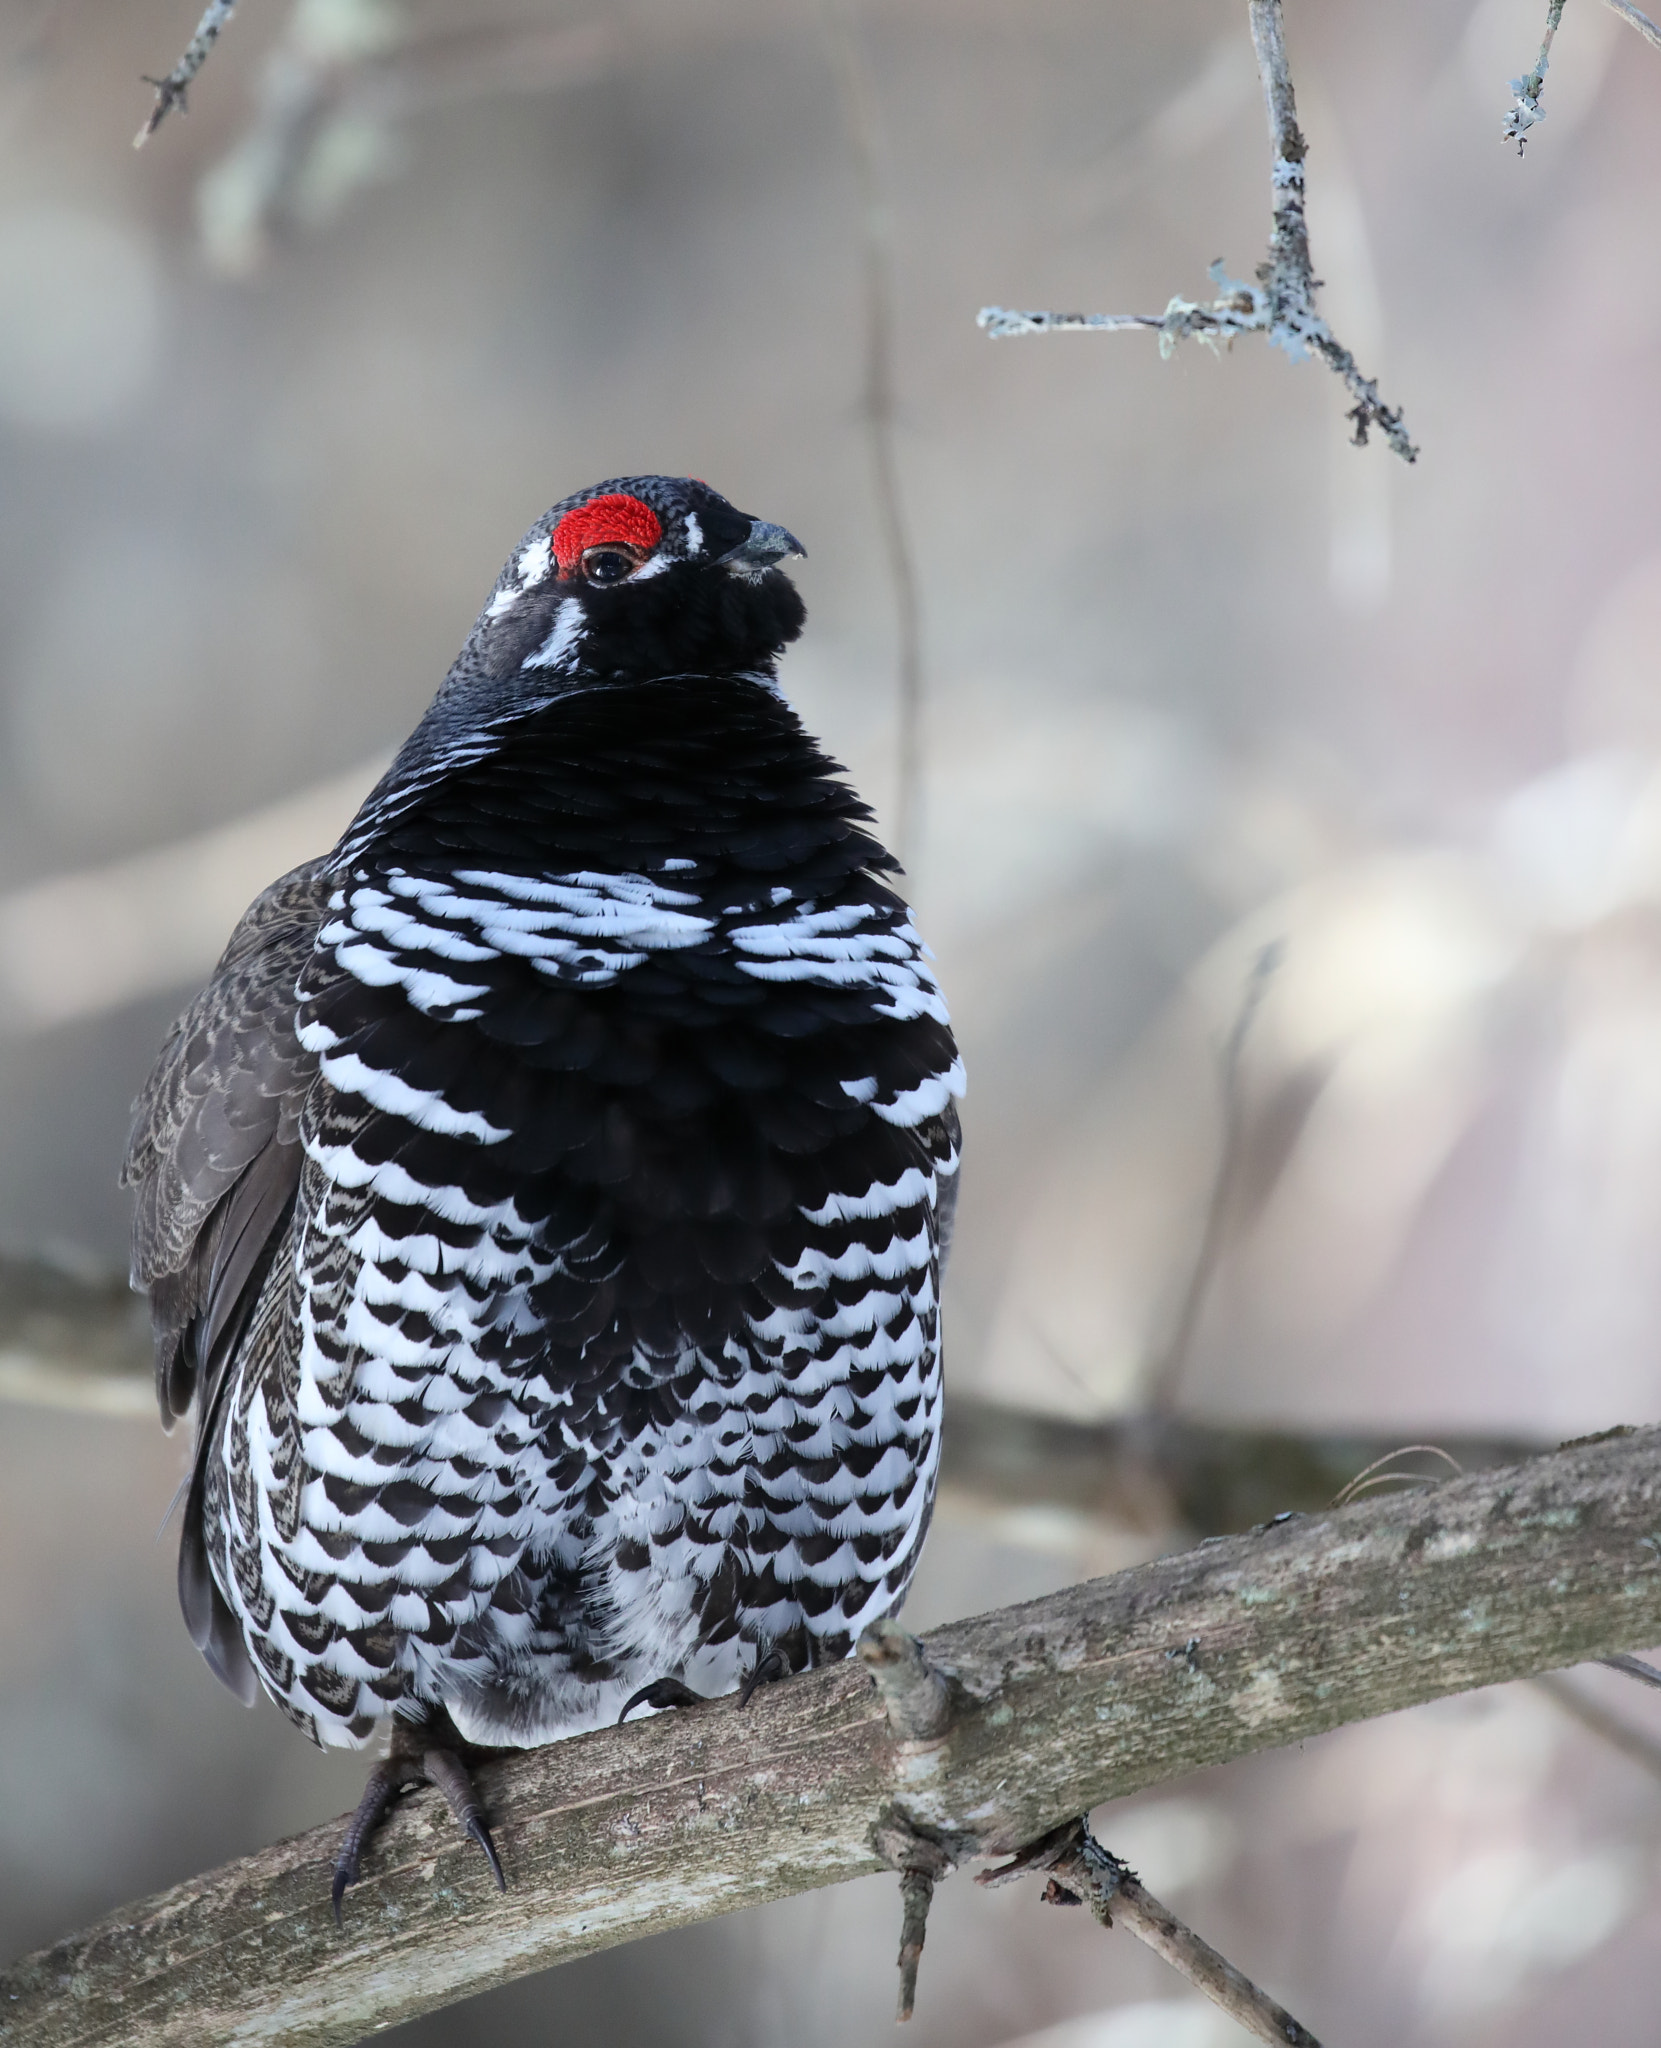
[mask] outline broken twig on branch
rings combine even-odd
[[[1044,1902],[1054,1904],[1087,1904],[1102,1927],[1122,1926],[1155,1951],[1186,1980],[1259,2040],[1300,2048],[1321,2048],[1315,2036],[1145,1889],[1134,1871],[1096,1842],[1084,1820],[1066,1824],[1001,1867],[977,1875],[976,1884],[993,1887],[1033,1873],[1047,1875]]]
[[[976,321],[994,340],[1041,333],[1149,328],[1159,331],[1161,353],[1168,356],[1180,341],[1193,338],[1215,347],[1246,333],[1262,333],[1294,361],[1318,355],[1343,381],[1353,401],[1349,414],[1354,444],[1365,447],[1374,428],[1382,433],[1390,449],[1410,464],[1418,458],[1400,410],[1384,404],[1375,381],[1363,375],[1350,352],[1339,343],[1314,301],[1320,283],[1313,274],[1305,213],[1305,162],[1308,146],[1297,124],[1294,91],[1284,40],[1281,0],[1249,0],[1250,27],[1266,104],[1272,148],[1273,219],[1268,256],[1252,285],[1227,278],[1220,261],[1210,267],[1219,295],[1208,304],[1172,297],[1163,315],[1095,315],[982,308]]]
[[[763,1689],[745,1714],[724,1699],[490,1761],[477,1774],[510,1883],[503,1896],[440,1802],[417,1794],[391,1815],[337,1934],[327,1886],[339,1825],[326,1826],[120,1911],[0,1975],[0,2008],[8,2048],[75,2048],[284,2040],[286,2048],[328,2048],[522,1974],[640,1936],[892,1866],[883,1829],[901,1825],[955,1862],[1016,1853],[1106,1801],[1242,1756],[1430,1699],[1640,1648],[1661,1638],[1661,1429],[1577,1445],[1522,1465],[1269,1526],[931,1633],[919,1653],[949,1692],[949,1722],[933,1739],[900,1740],[865,1663],[839,1663]]]

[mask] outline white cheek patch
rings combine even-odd
[[[553,629],[543,644],[521,663],[522,669],[541,667],[564,673],[571,672],[585,636],[583,612],[579,604],[568,599],[560,607]]]
[[[694,513],[689,512],[685,516],[683,523],[687,556],[692,557],[700,555],[704,549],[704,541],[699,521]]]
[[[638,568],[628,580],[636,583],[664,573],[672,566],[671,561],[667,554],[660,551]]]

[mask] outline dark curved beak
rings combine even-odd
[[[806,551],[798,540],[782,526],[755,519],[745,539],[718,559],[714,566],[731,566],[756,571],[770,567],[791,556],[806,558]]]

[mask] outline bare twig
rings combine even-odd
[[[1197,339],[1215,347],[1246,333],[1262,333],[1294,361],[1318,354],[1343,381],[1354,403],[1349,412],[1355,445],[1365,446],[1375,427],[1395,453],[1410,464],[1418,457],[1400,410],[1383,403],[1375,381],[1363,375],[1350,352],[1340,344],[1314,303],[1318,284],[1312,269],[1305,212],[1306,142],[1297,124],[1293,85],[1284,42],[1281,0],[1249,0],[1250,27],[1267,109],[1272,149],[1273,220],[1267,261],[1258,267],[1256,285],[1228,279],[1219,261],[1210,267],[1219,295],[1206,304],[1173,297],[1162,316],[1058,314],[983,307],[977,322],[994,339],[1047,332],[1158,329],[1162,356],[1184,339]]]
[[[893,827],[894,850],[903,863],[914,857],[919,826],[923,681],[920,602],[913,547],[900,485],[895,444],[894,302],[893,218],[874,86],[866,59],[854,0],[824,0],[824,18],[836,68],[843,119],[857,173],[861,207],[864,280],[864,371],[861,403],[886,562],[892,582],[896,620],[898,703],[897,788]]]
[[[873,1840],[882,1859],[901,1875],[902,1931],[897,1961],[900,1978],[896,2009],[897,2022],[908,2022],[914,2014],[918,1971],[926,1936],[926,1926],[935,1886],[953,1867],[955,1858],[942,1844],[921,1833],[899,1809],[877,1826]]]
[[[1147,1407],[1154,1413],[1167,1413],[1175,1406],[1181,1379],[1221,1252],[1245,1133],[1246,1116],[1239,1074],[1244,1052],[1270,984],[1283,958],[1283,943],[1275,941],[1261,948],[1249,973],[1236,1017],[1223,1047],[1219,1072],[1222,1130],[1217,1169],[1194,1262],[1172,1331],[1148,1380]]]
[[[493,1760],[477,1773],[510,1882],[504,1897],[440,1801],[416,1795],[394,1813],[372,1851],[342,1934],[333,1931],[327,1877],[337,1829],[326,1826],[126,1909],[0,1975],[0,2009],[8,2048],[105,2048],[283,2040],[286,2048],[326,2048],[571,1956],[886,1867],[878,1832],[899,1820],[951,1860],[1010,1854],[1101,1803],[1255,1751],[1292,1744],[1350,1721],[1661,1640],[1661,1430],[1568,1448],[1527,1464],[1228,1538],[929,1635],[925,1655],[950,1685],[953,1709],[945,1737],[925,1750],[897,1739],[863,1667],[840,1663],[764,1689],[745,1714],[723,1700]]]
[[[1144,1888],[1134,1871],[1095,1841],[1083,1819],[1061,1826],[1004,1865],[976,1876],[977,1885],[996,1886],[1028,1874],[1046,1874],[1045,1902],[1056,1904],[1088,1903],[1097,1922],[1108,1929],[1119,1924],[1152,1949],[1194,1987],[1260,2040],[1294,2048],[1321,2048],[1318,2039]]]
[[[134,138],[135,149],[143,146],[175,106],[182,113],[188,112],[187,89],[204,65],[220,34],[234,13],[238,0],[209,0],[191,40],[176,66],[163,79],[146,76],[143,81],[156,89],[156,100],[149,116]]]

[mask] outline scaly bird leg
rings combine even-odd
[[[390,1756],[374,1768],[342,1841],[333,1872],[332,1903],[337,1925],[341,1924],[344,1892],[359,1880],[363,1850],[394,1800],[413,1785],[429,1784],[442,1792],[459,1826],[482,1849],[499,1890],[506,1890],[505,1875],[485,1818],[484,1809],[463,1755],[467,1749],[444,1714],[419,1723],[395,1722]]]

